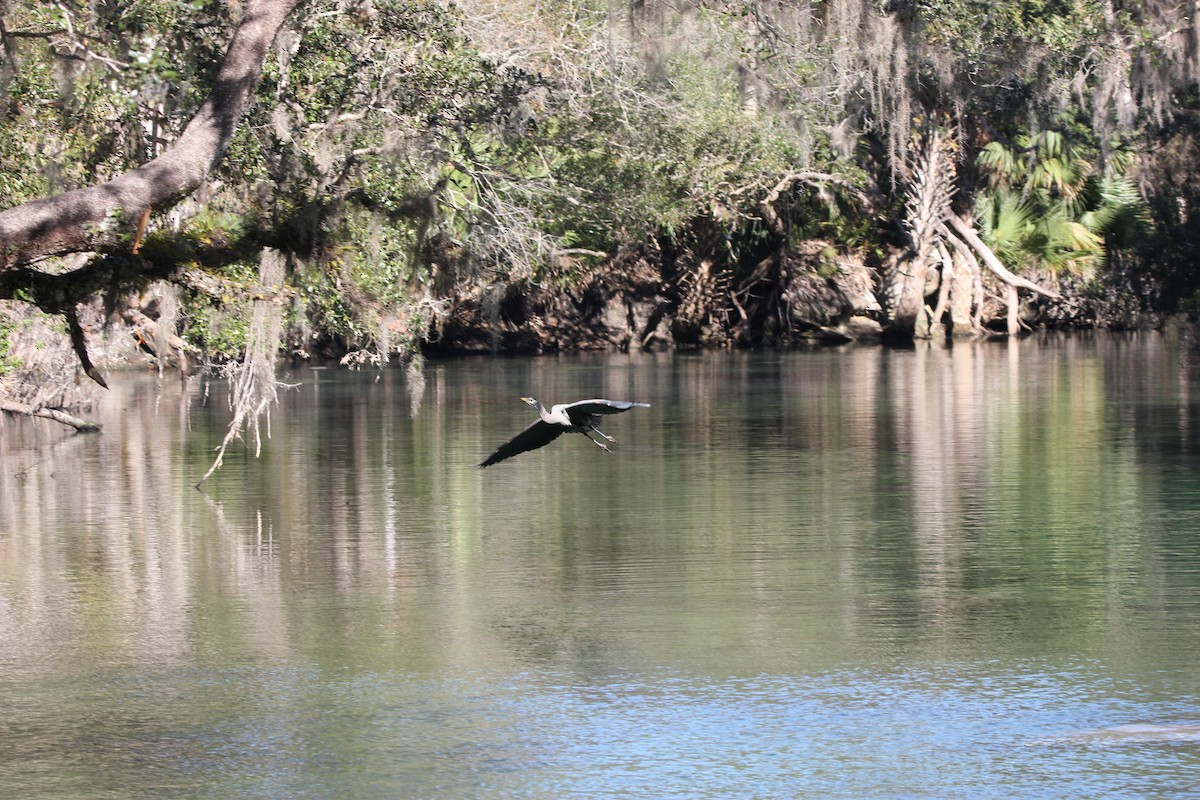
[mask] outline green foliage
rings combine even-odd
[[[984,240],[1006,263],[1017,264],[1025,261],[1027,244],[1031,236],[1038,211],[1031,202],[1025,201],[1015,192],[1005,189],[997,189],[980,195],[976,203],[975,212]]]
[[[1009,189],[996,189],[981,193],[976,203],[976,213],[984,239],[1005,262],[1012,265],[1038,265],[1050,268],[1084,272],[1092,270],[1102,261],[1105,251],[1103,237],[1071,217],[1067,204],[1043,190],[1034,191],[1024,199]]]
[[[1078,221],[1090,231],[1104,235],[1110,246],[1123,249],[1135,248],[1150,231],[1151,223],[1149,208],[1131,179],[1121,176],[1106,176],[1098,180],[1090,181],[1079,199]]]
[[[360,310],[352,305],[348,296],[337,283],[322,271],[310,268],[295,277],[303,308],[322,338],[338,337],[351,346],[358,346],[370,340],[368,330],[359,320]]]
[[[351,209],[342,218],[343,232],[339,238],[354,245],[344,245],[338,257],[329,266],[371,298],[371,303],[377,307],[399,305],[406,302],[428,278],[428,264],[420,260],[418,231],[411,223],[391,220],[363,209]]]
[[[1103,262],[1107,246],[1128,247],[1144,229],[1147,219],[1145,205],[1129,178],[1097,172],[1086,148],[1060,130],[1046,130],[1033,135],[1017,135],[1013,147],[997,141],[987,143],[975,160],[989,187],[977,196],[976,213],[987,242],[1006,262],[1014,264],[1038,264],[1054,269],[1090,272]]]
[[[19,370],[23,364],[22,360],[16,355],[12,337],[18,323],[0,308],[0,378]]]
[[[246,351],[251,312],[249,303],[214,304],[210,298],[185,292],[182,303],[186,322],[183,329],[182,338],[205,355],[208,360],[218,363],[240,359]]]
[[[229,16],[227,3],[176,0],[128,0],[117,11],[105,4],[68,4],[20,3],[5,11],[6,30],[25,35],[7,39],[8,69],[0,70],[0,192],[9,204],[101,181],[146,160],[192,116],[227,40]]]
[[[1101,30],[1104,11],[1100,0],[917,0],[917,12],[925,39],[932,45],[953,48],[962,62],[964,75],[975,75],[975,86],[981,88],[1016,87],[1073,69],[1080,58],[1094,49]]]
[[[753,214],[765,191],[791,169],[812,161],[798,132],[774,114],[749,113],[743,108],[735,77],[694,53],[676,53],[662,68],[662,77],[639,88],[660,98],[660,103],[636,108],[637,115],[615,102],[620,98],[595,97],[587,119],[560,117],[546,127],[545,154],[556,184],[574,190],[566,202],[549,192],[537,212],[560,244],[613,251],[622,238],[639,240],[655,232],[679,229],[691,218],[719,206]]]

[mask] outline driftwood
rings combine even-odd
[[[0,411],[48,419],[71,427],[80,432],[100,432],[102,425],[78,418],[60,409],[32,406],[5,399],[0,399]]]

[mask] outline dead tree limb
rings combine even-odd
[[[0,399],[0,411],[49,419],[71,427],[80,432],[98,432],[102,429],[100,424],[78,418],[60,409],[33,406],[4,399]]]
[[[977,333],[982,331],[982,319],[984,296],[980,266],[974,251],[943,223],[939,228],[940,233],[945,241],[949,243],[965,262],[970,271],[972,279],[972,294],[969,311],[972,307],[974,311],[971,317],[971,327]]]
[[[966,222],[955,214],[947,214],[944,220],[964,242],[977,252],[984,265],[1006,284],[1016,288],[1023,288],[1052,299],[1059,300],[1063,299],[1059,293],[1013,273],[1007,269],[991,249]]]
[[[91,360],[87,350],[85,333],[79,321],[76,309],[72,306],[64,309],[64,314],[68,327],[72,347],[86,375],[101,387],[107,389],[108,385],[103,377]]]

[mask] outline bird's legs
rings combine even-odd
[[[597,434],[610,443],[615,443],[616,439],[606,434],[605,434],[597,428],[593,426],[589,426],[589,430]]]
[[[591,436],[589,430],[583,430],[582,433],[592,442],[598,446],[603,450],[610,453],[612,452],[608,446],[602,442],[595,439]],[[599,434],[610,441],[616,441],[606,436],[598,431],[595,432]]]

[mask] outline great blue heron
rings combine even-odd
[[[521,397],[522,401],[537,408],[540,418],[503,444],[477,466],[482,469],[524,452],[545,446],[564,433],[571,432],[581,433],[605,451],[611,452],[605,443],[594,438],[591,434],[595,433],[608,442],[615,442],[614,438],[603,433],[596,427],[602,415],[615,414],[637,407],[651,407],[646,403],[600,399],[589,399],[566,404],[555,404],[548,412],[541,402],[531,397]]]

